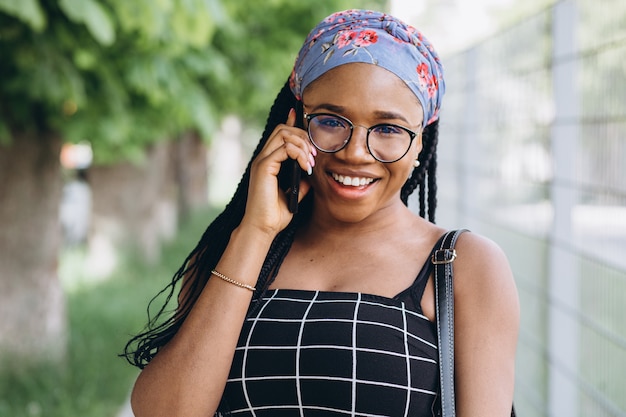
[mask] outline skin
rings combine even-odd
[[[252,165],[247,207],[241,224],[234,232],[215,270],[253,286],[273,238],[291,221],[284,194],[278,190],[277,176],[281,163],[289,157],[295,159],[304,170],[312,168],[313,174],[301,182],[301,198],[314,189],[314,209],[311,221],[299,231],[272,287],[313,290],[360,292],[392,297],[411,285],[435,242],[445,231],[411,212],[400,200],[400,190],[413,168],[413,163],[422,147],[420,134],[413,142],[407,155],[396,163],[384,164],[376,161],[366,149],[366,127],[385,122],[398,124],[419,132],[424,117],[419,103],[411,91],[392,73],[373,65],[352,63],[338,67],[326,73],[304,90],[303,99],[306,113],[331,112],[349,118],[356,126],[348,146],[335,154],[318,153],[308,140],[306,132],[295,127],[295,112],[291,111],[286,124],[277,127]],[[506,257],[495,243],[473,233],[463,233],[457,244],[458,257],[455,261],[455,328],[457,416],[503,417],[509,415],[513,394],[515,352],[519,322],[519,308],[516,288]],[[217,408],[226,382],[238,337],[252,293],[220,279],[211,278],[179,331],[139,375],[134,388],[131,401],[136,416],[211,416]],[[423,313],[434,322],[434,290],[431,276],[422,301]],[[375,180],[365,186],[345,186],[334,180],[332,173]]]

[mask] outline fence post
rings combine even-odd
[[[478,208],[479,197],[476,192],[476,184],[478,184],[478,168],[481,163],[481,153],[479,149],[478,137],[479,127],[477,122],[479,113],[479,103],[476,99],[478,92],[477,62],[478,48],[472,48],[465,52],[464,87],[464,96],[463,115],[456,115],[462,119],[462,126],[456,146],[458,166],[456,171],[458,187],[458,212],[457,219],[458,223],[471,230],[478,230],[476,223],[476,212]]]
[[[574,417],[579,415],[577,380],[579,364],[579,355],[580,331],[578,322],[572,312],[579,311],[579,266],[569,244],[572,240],[572,211],[578,200],[578,190],[572,186],[579,143],[579,110],[580,100],[577,79],[576,37],[577,13],[575,0],[564,0],[556,3],[553,9],[552,27],[553,43],[553,59],[552,78],[555,109],[555,115],[551,132],[551,143],[554,165],[554,173],[551,189],[551,195],[553,210],[553,221],[549,244],[548,305],[548,345],[549,369],[548,394],[549,416],[554,417],[570,416]]]

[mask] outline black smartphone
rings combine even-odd
[[[296,160],[288,159],[282,164],[279,176],[279,183],[282,189],[287,195],[289,211],[294,214],[298,212],[298,207],[299,187],[302,175],[302,171]],[[301,101],[297,101],[295,110],[296,112],[296,127],[304,129],[303,120],[303,106]]]

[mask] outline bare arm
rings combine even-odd
[[[140,374],[133,389],[132,404],[136,416],[211,416],[217,408],[226,382],[240,330],[253,292],[228,283],[220,279],[210,279],[189,315],[172,341],[162,349]],[[271,241],[247,230],[235,230],[226,250],[216,269],[237,280],[253,285]],[[243,252],[247,256],[239,256]]]
[[[469,233],[464,233],[457,244],[459,256],[454,265],[455,283],[455,378],[457,405],[457,416],[462,417],[509,417],[513,400],[515,357],[519,324],[519,305],[517,292],[512,274],[505,256],[495,244],[479,236]]]
[[[251,300],[252,292],[212,276],[207,283],[181,327],[172,339],[141,372],[135,384],[131,399],[133,410],[137,417],[180,417],[212,416],[218,407],[228,376],[240,331]],[[302,169],[307,169],[312,151],[305,132],[294,128],[295,115],[291,111],[287,124],[278,126],[252,165],[249,191],[246,212],[239,227],[234,230],[227,246],[215,269],[234,280],[254,286],[272,241],[279,231],[285,228],[292,216],[287,209],[285,196],[278,189],[277,177],[281,162],[290,157],[298,160]],[[301,198],[308,191],[309,187],[304,181],[301,185]],[[195,279],[191,276],[184,279]]]

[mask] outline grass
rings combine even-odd
[[[138,371],[118,355],[131,335],[142,328],[147,319],[146,308],[150,300],[169,280],[198,240],[214,213],[206,211],[193,216],[183,224],[177,238],[164,247],[161,262],[155,265],[147,265],[132,255],[122,261],[116,271],[110,278],[96,282],[91,281],[80,266],[85,254],[80,249],[66,250],[61,257],[60,275],[66,291],[70,334],[67,358],[63,365],[42,364],[26,366],[16,365],[0,368],[0,417],[68,417],[77,416],[100,417],[115,417],[125,402]]]

